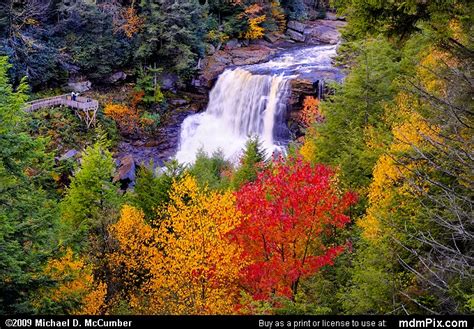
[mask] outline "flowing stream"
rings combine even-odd
[[[314,81],[322,81],[329,77],[336,80],[341,77],[339,71],[332,66],[332,59],[336,54],[336,46],[315,46],[284,51],[269,61],[264,63],[227,69],[219,77],[209,96],[209,103],[205,112],[189,116],[184,121],[181,127],[180,142],[176,159],[183,163],[193,163],[197,153],[200,149],[209,154],[220,150],[226,159],[236,163],[244,148],[246,142],[250,137],[258,136],[268,156],[275,152],[284,152],[290,138],[288,129],[286,124],[288,99],[290,95],[290,80],[297,77],[310,79]],[[318,83],[319,89],[324,84]]]

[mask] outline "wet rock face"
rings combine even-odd
[[[200,85],[210,88],[220,74],[227,68],[234,65],[238,66],[245,65],[255,64],[267,61],[276,53],[276,49],[271,48],[262,44],[256,44],[248,47],[242,47],[216,51],[213,55],[204,59],[202,65],[202,73],[199,80]]]
[[[264,40],[257,41],[249,46],[244,46],[243,43],[236,40],[232,40],[227,43],[223,50],[213,51],[211,55],[207,57],[202,61],[201,74],[199,78],[192,83],[196,86],[210,89],[218,77],[225,69],[235,65],[236,66],[256,64],[267,61],[279,50],[283,48],[292,47],[291,43],[303,43],[307,45],[332,44],[336,44],[340,39],[340,34],[339,29],[345,26],[347,22],[336,20],[318,20],[307,22],[289,21],[287,31],[285,35],[275,34],[276,33],[266,35]]]
[[[203,61],[202,66],[202,70],[201,74],[199,78],[199,82],[195,82],[201,86],[210,88],[219,75],[224,71],[226,67],[232,64],[232,57],[229,53],[225,51],[220,50],[215,52],[212,56],[206,57]]]
[[[335,44],[339,42],[341,35],[339,29],[345,26],[346,22],[334,20],[317,20],[319,21],[310,22],[305,29],[304,34],[306,38],[306,43],[310,45],[319,44]]]
[[[315,83],[311,80],[298,78],[292,80],[290,88],[291,88],[290,104],[290,108],[294,111],[298,111],[302,104],[303,99],[307,96],[314,96],[316,92]]]
[[[288,23],[287,36],[291,39],[298,42],[303,42],[308,45],[329,44],[336,44],[340,39],[340,34],[339,29],[345,26],[346,22],[335,20],[317,20],[304,23],[295,21],[289,21]]]
[[[119,143],[116,158],[118,162],[118,166],[117,173],[113,180],[120,182],[123,189],[133,186],[135,181],[136,169],[141,166],[149,166],[152,161],[154,168],[164,166],[165,162],[173,158],[177,150],[179,144],[181,125],[184,119],[189,115],[194,114],[203,108],[196,108],[191,106],[188,108],[184,108],[171,112],[171,117],[167,119],[167,123],[161,128],[156,136],[150,139],[128,140],[124,140]]]

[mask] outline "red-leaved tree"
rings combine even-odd
[[[243,249],[246,260],[250,264],[243,270],[241,282],[244,288],[257,300],[267,300],[274,296],[284,296],[291,298],[296,295],[300,279],[313,274],[326,265],[332,265],[335,259],[344,249],[345,245],[325,245],[324,241],[333,234],[336,228],[342,228],[351,220],[346,214],[349,207],[356,202],[356,195],[352,193],[341,193],[337,186],[334,171],[323,165],[312,166],[300,159],[291,158],[287,160],[276,160],[273,166],[260,173],[256,181],[243,186],[237,193],[237,207],[247,217],[233,233],[234,237]]]

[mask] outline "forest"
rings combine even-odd
[[[257,0],[7,0],[0,2],[0,314],[101,315],[238,315],[474,314],[474,191],[473,24],[474,2],[467,0]],[[265,134],[249,135],[237,162],[226,157],[222,149],[211,153],[199,150],[188,164],[171,157],[163,162],[152,154],[149,163],[133,163],[125,176],[116,156],[126,147],[156,143],[159,147],[175,139],[185,115],[200,115],[217,94],[196,81],[210,58],[248,49],[271,49],[274,37],[291,50],[304,45],[284,37],[298,30],[300,25],[330,21],[345,22],[332,64],[345,75],[341,81],[327,82],[321,92],[298,95],[291,125],[298,127],[279,153],[267,154]],[[87,126],[81,113],[60,105],[26,112],[29,102],[67,94],[76,89],[85,97],[100,102],[92,127]],[[243,60],[242,66],[257,76],[250,68],[255,63]],[[287,85],[276,79],[267,89]],[[235,60],[224,68],[234,70]]]

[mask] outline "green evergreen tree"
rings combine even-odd
[[[249,182],[256,180],[258,172],[264,167],[266,158],[265,154],[258,136],[257,137],[251,138],[247,141],[243,155],[241,156],[240,165],[235,172],[232,179],[232,186],[236,191],[243,185]]]
[[[39,274],[45,261],[54,250],[58,211],[55,200],[51,198],[43,187],[51,175],[52,157],[45,152],[45,141],[39,138],[34,140],[26,131],[23,105],[27,97],[25,93],[27,86],[23,80],[15,92],[9,83],[6,71],[11,67],[7,63],[7,58],[0,56],[0,283],[0,314],[29,313],[33,311],[27,300],[39,286],[43,284]]]
[[[288,14],[291,19],[299,20],[303,20],[307,18],[307,13],[309,8],[305,5],[305,1],[303,0],[282,0],[281,3],[282,5],[286,10]]]
[[[137,49],[135,55],[143,64],[159,63],[161,67],[170,69],[182,75],[186,75],[189,70],[197,63],[198,56],[202,55],[204,51],[204,45],[203,40],[206,30],[206,13],[207,7],[200,4],[198,0],[186,0],[182,1],[166,0],[141,0],[139,4],[141,16],[145,19],[145,24],[142,32],[139,37]]]
[[[143,92],[144,94],[142,101],[147,104],[160,103],[164,101],[164,96],[161,90],[160,86],[157,82],[157,76],[162,70],[160,69],[140,68],[138,73],[137,83],[134,90]]]
[[[226,171],[230,172],[231,168],[231,164],[224,159],[224,154],[220,151],[216,151],[210,156],[203,151],[201,149],[196,156],[196,159],[194,163],[188,170],[191,175],[195,177],[198,183],[202,187],[206,186],[212,189],[216,189],[225,190],[229,185],[229,177],[225,175]]]
[[[155,175],[152,169],[153,167],[153,163],[151,163],[147,166],[140,167],[137,175],[136,184],[134,190],[130,195],[131,204],[136,207],[141,209],[144,213],[147,220],[152,221],[156,220],[159,216],[158,211],[162,207],[166,206],[170,199],[168,195],[174,181],[180,179],[184,171],[184,166],[179,164],[175,161],[171,161],[162,169],[159,174]]]
[[[101,234],[107,234],[107,230],[106,226],[112,221],[118,217],[118,213],[122,200],[117,184],[111,182],[115,172],[115,166],[112,156],[103,140],[99,140],[96,144],[84,150],[81,165],[77,170],[74,176],[64,198],[61,203],[61,218],[63,243],[72,247],[77,251],[81,250],[88,245],[90,235]]]
[[[363,189],[370,183],[374,164],[383,149],[371,148],[367,147],[369,129],[374,132],[384,140],[390,140],[390,130],[382,119],[385,112],[383,107],[394,98],[396,90],[394,81],[400,72],[399,54],[389,43],[382,38],[375,38],[364,42],[360,45],[356,63],[348,75],[343,85],[328,100],[321,102],[321,109],[325,116],[325,123],[315,125],[316,134],[308,137],[314,139],[316,152],[315,161],[338,166],[341,170],[341,178],[344,185],[359,192],[364,197]]]
[[[375,246],[361,241],[356,245],[357,250],[352,260],[352,266],[348,280],[345,285],[346,289],[340,289],[338,296],[342,303],[343,311],[347,314],[387,314],[393,312],[403,314],[398,293],[402,287],[404,281],[406,281],[401,274],[400,267],[389,241],[386,239]]]
[[[102,79],[113,73],[114,69],[120,68],[129,63],[132,56],[132,41],[121,33],[114,32],[113,15],[113,10],[108,11],[91,1],[80,0],[73,2],[64,2],[59,8],[58,13],[60,20],[57,24],[57,31],[54,37],[59,45],[70,54],[72,60],[70,64],[72,64],[80,68],[81,73],[93,79]]]
[[[361,0],[353,0],[349,1],[341,0],[336,0],[336,5],[340,14],[346,16],[350,24],[343,34],[346,38],[351,40],[364,38],[369,34],[375,34],[382,33],[389,37],[393,37],[399,40],[406,40],[414,33],[418,33],[423,29],[422,26],[427,27],[439,37],[450,37],[448,29],[445,28],[454,17],[456,19],[467,28],[472,24],[472,1],[468,0],[427,1],[407,0],[383,1]]]

